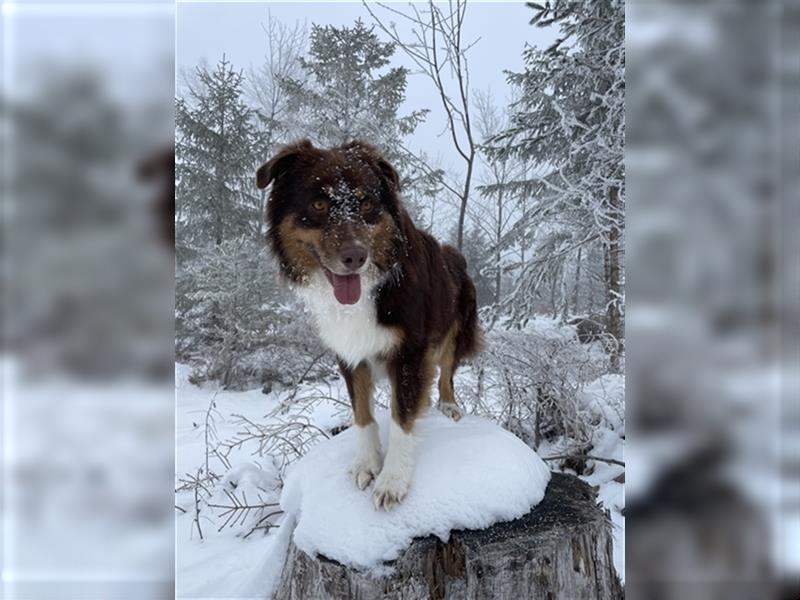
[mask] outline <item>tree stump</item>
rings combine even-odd
[[[588,484],[573,476],[554,473],[541,503],[521,519],[495,525],[483,530],[453,531],[446,544],[434,536],[416,539],[400,558],[386,565],[381,571],[359,572],[321,556],[311,557],[291,544],[275,596],[276,600],[339,599],[376,600],[380,599],[403,600],[442,599],[506,600],[536,599],[551,600],[610,600],[624,597],[613,563],[611,523],[607,513],[597,506],[595,492]]]

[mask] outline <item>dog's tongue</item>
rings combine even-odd
[[[360,274],[340,275],[331,273],[330,279],[334,290],[334,294],[338,302],[342,304],[355,304],[359,300],[361,292],[360,279]]]

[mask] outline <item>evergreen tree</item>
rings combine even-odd
[[[492,254],[486,251],[491,247],[489,239],[477,225],[465,231],[462,240],[462,247],[461,251],[467,263],[467,271],[475,286],[477,303],[480,308],[494,303],[493,275]],[[458,236],[458,229],[457,224],[450,233],[450,243],[455,246]]]
[[[195,365],[197,378],[219,379],[226,388],[268,381],[278,376],[271,367],[271,357],[289,347],[278,326],[287,319],[273,264],[268,256],[262,233],[261,197],[255,187],[254,174],[260,157],[255,113],[244,101],[244,77],[223,57],[212,71],[202,65],[196,69],[195,80],[176,105],[176,229],[178,244],[176,248],[176,350],[181,360],[189,360]]]
[[[252,182],[256,163],[253,112],[243,100],[243,74],[234,70],[224,55],[213,71],[202,65],[196,69],[196,83],[188,86],[186,97],[178,99],[176,105],[176,203],[178,238],[189,245],[221,244],[224,240],[247,234],[255,235],[258,231],[260,200]]]
[[[622,0],[599,0],[595,2],[553,0],[545,4],[529,3],[534,12],[532,24],[543,27],[558,26],[562,36],[548,49],[530,47],[524,52],[525,72],[509,74],[509,80],[520,89],[520,97],[512,106],[511,124],[506,130],[490,140],[488,151],[498,158],[517,157],[536,166],[531,177],[504,184],[508,188],[524,191],[530,200],[525,212],[527,222],[520,227],[538,227],[547,252],[534,252],[534,258],[523,266],[511,303],[520,307],[522,299],[532,297],[541,283],[565,272],[565,261],[574,260],[581,247],[597,244],[602,247],[607,329],[621,344],[623,296],[622,255],[624,223],[624,7]],[[612,352],[612,367],[619,368],[619,352]]]
[[[418,212],[413,205],[439,191],[440,171],[421,169],[418,160],[405,149],[403,141],[424,120],[427,110],[418,110],[402,117],[399,113],[406,94],[408,70],[402,66],[386,69],[395,51],[395,44],[381,42],[377,35],[359,19],[352,27],[312,26],[308,56],[299,60],[305,77],[284,79],[283,86],[290,106],[294,107],[291,129],[324,146],[339,145],[360,137],[379,147],[389,161],[399,170],[406,199],[410,201],[412,212]]]

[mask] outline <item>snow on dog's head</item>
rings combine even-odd
[[[296,284],[305,285],[320,272],[330,285],[330,290],[340,304],[356,304],[362,295],[362,276],[369,275],[372,281],[380,280],[382,274],[389,272],[396,262],[402,238],[400,223],[399,179],[397,173],[373,146],[359,140],[329,150],[316,148],[307,139],[281,148],[275,156],[257,171],[257,186],[262,189],[272,184],[267,210],[268,237],[283,274]]]
[[[281,498],[281,507],[297,521],[293,539],[298,548],[311,555],[319,554],[354,568],[370,569],[397,558],[414,538],[433,534],[445,540],[453,529],[479,529],[523,516],[542,500],[550,475],[549,469],[536,453],[516,437],[487,420],[468,415],[456,423],[432,409],[415,424],[417,462],[413,484],[404,502],[389,512],[375,510],[369,490],[361,491],[354,486],[347,470],[357,445],[356,431],[352,428],[320,444],[290,469]],[[385,448],[388,434],[388,413],[377,415]]]

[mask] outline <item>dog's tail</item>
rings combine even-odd
[[[463,358],[471,357],[479,353],[484,348],[484,336],[478,317],[476,298],[476,291],[473,283],[468,277],[462,283],[459,301],[461,318],[461,324],[456,341],[456,356],[459,361]]]
[[[474,356],[482,350],[484,345],[484,338],[482,329],[479,322],[477,309],[476,290],[474,285],[468,274],[466,261],[462,254],[452,246],[444,245],[443,250],[446,261],[451,271],[455,275],[459,287],[458,296],[459,325],[455,343],[455,357],[457,365],[464,358]]]

